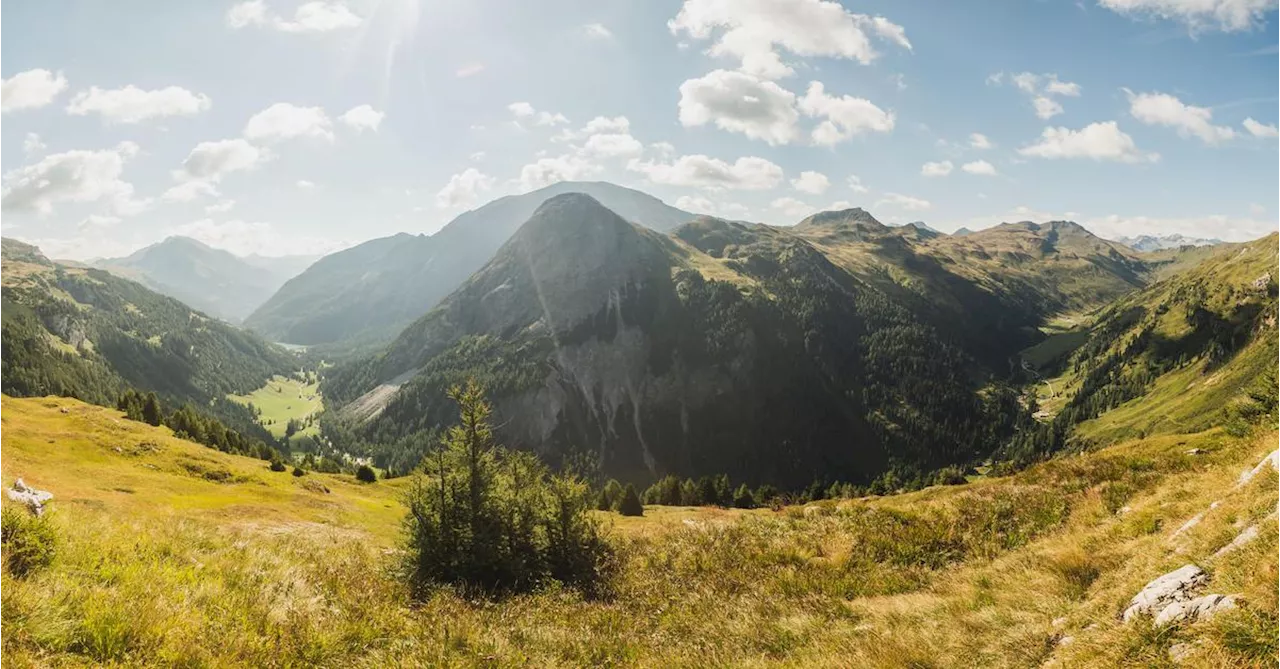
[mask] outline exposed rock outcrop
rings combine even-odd
[[[1193,564],[1187,564],[1150,582],[1136,595],[1131,600],[1123,615],[1123,619],[1126,623],[1141,615],[1161,612],[1170,605],[1191,600],[1193,590],[1205,584],[1209,576],[1199,567]]]
[[[10,500],[23,504],[36,516],[42,515],[46,502],[53,498],[52,493],[35,489],[26,485],[22,478],[18,478],[10,489],[5,491]]]
[[[1167,606],[1156,615],[1154,623],[1157,627],[1183,621],[1206,620],[1220,612],[1236,608],[1236,599],[1235,595],[1209,594],[1191,600],[1173,603]]]

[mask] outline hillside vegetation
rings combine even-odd
[[[1276,444],[1274,431],[1237,439],[1220,431],[1153,437],[1040,464],[1018,475],[888,497],[826,502],[774,512],[649,507],[644,517],[606,520],[621,563],[612,593],[598,600],[554,588],[497,602],[462,598],[446,588],[411,607],[407,585],[393,574],[401,508],[399,481],[359,484],[352,477],[271,472],[259,461],[220,454],[72,399],[3,399],[5,485],[18,476],[55,495],[49,518],[59,543],[52,565],[21,578],[2,575],[5,666],[74,666],[109,663],[365,666],[407,665],[574,666],[768,665],[894,667],[1161,666],[1178,643],[1190,666],[1272,666],[1277,652],[1276,474],[1269,465],[1244,485],[1236,482]],[[1189,561],[1209,571],[1209,591],[1239,594],[1239,606],[1208,621],[1153,630],[1149,619],[1124,624],[1118,614],[1145,583]],[[1260,528],[1257,538],[1222,557],[1211,557],[1251,523]],[[1186,521],[1207,510],[1196,526],[1179,532]]]

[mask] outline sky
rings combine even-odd
[[[186,2],[9,0],[0,15],[0,172],[4,176],[0,231],[40,246],[51,257],[77,259],[119,256],[178,233],[239,254],[318,254],[399,232],[432,234],[460,213],[503,195],[525,192],[562,180],[605,180],[646,191],[689,211],[788,226],[817,211],[861,206],[886,223],[921,221],[944,232],[1014,221],[1074,220],[1107,237],[1173,233],[1235,241],[1257,238],[1278,227],[1277,0],[919,0],[914,2],[802,0],[468,0],[275,0]]]

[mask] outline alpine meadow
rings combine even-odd
[[[870,668],[1273,667],[1280,665],[1280,82],[1277,0],[1083,0],[891,3],[878,0],[664,0],[644,1],[222,0],[151,7],[14,1],[3,7],[0,154],[0,667],[866,667]]]

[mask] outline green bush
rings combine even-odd
[[[21,578],[47,567],[53,560],[57,551],[57,535],[47,517],[33,515],[24,509],[10,506],[4,508],[0,518],[0,539],[4,552],[4,568],[16,577]]]
[[[612,511],[616,510],[621,500],[623,489],[620,483],[615,479],[610,479],[603,488],[600,493],[597,500],[597,509],[603,511]]]
[[[644,509],[633,485],[629,483],[623,491],[617,506],[617,512],[624,516],[643,516]]]
[[[423,598],[439,585],[454,585],[469,593],[494,594],[529,591],[553,579],[591,595],[602,594],[609,583],[614,555],[590,515],[589,488],[574,477],[554,476],[533,454],[507,450],[496,444],[488,421],[491,408],[474,380],[464,387],[453,387],[448,394],[459,405],[460,423],[450,428],[441,443],[425,457],[405,496],[408,512],[404,524],[404,572],[416,597]]]
[[[372,483],[376,482],[377,478],[376,472],[368,465],[360,465],[355,472],[355,476],[357,480],[366,483]]]
[[[749,487],[744,483],[739,486],[733,497],[733,505],[737,508],[749,509],[756,507],[756,502]]]
[[[270,471],[277,472],[283,472],[287,470],[287,467],[283,461],[278,459],[273,459],[269,465]]]
[[[292,471],[292,475],[296,477],[302,477],[307,473],[302,468],[295,466]]]

